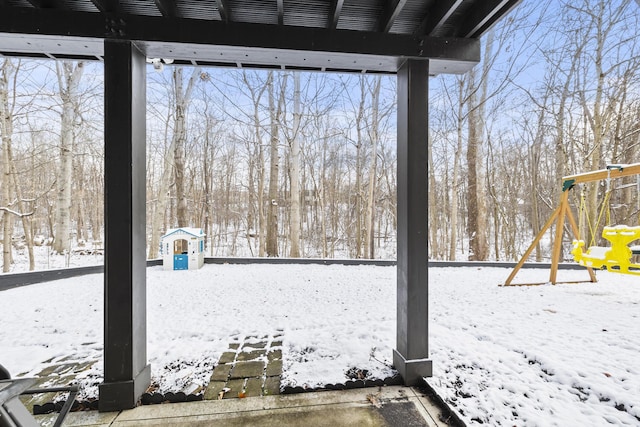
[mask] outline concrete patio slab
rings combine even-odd
[[[142,406],[133,409],[115,413],[79,412],[69,414],[63,425],[68,426],[201,426],[275,426],[282,427],[306,425],[322,426],[352,425],[377,427],[414,426],[443,427],[447,425],[440,420],[440,411],[416,388],[400,386],[383,386],[385,387],[332,391],[311,392],[298,394],[252,397],[240,399],[231,399]]]
[[[63,427],[105,427],[111,425],[119,414],[119,412],[115,412],[101,413],[96,410],[91,411],[73,412],[68,414],[63,423]],[[34,416],[37,422],[43,427],[53,426],[58,415],[56,412],[51,414]]]

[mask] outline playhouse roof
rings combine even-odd
[[[173,234],[181,233],[185,233],[191,235],[195,237],[204,237],[204,233],[201,228],[185,227],[181,227],[179,228],[169,229],[166,234],[161,237],[163,239]]]

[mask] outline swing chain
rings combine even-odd
[[[612,192],[610,182],[611,182],[610,169],[608,169],[607,172],[605,196],[601,203],[597,217],[595,219],[595,224],[592,224],[592,222],[586,207],[586,193],[584,184],[581,185],[579,215],[579,224],[578,229],[579,235],[579,239],[582,239],[585,222],[588,227],[588,230],[591,236],[589,246],[594,246],[596,242],[596,234],[600,226],[602,219],[606,212],[606,225],[610,225],[611,219],[609,207],[609,203]]]

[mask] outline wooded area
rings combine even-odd
[[[147,230],[149,259],[158,257],[160,235],[175,226],[201,227],[207,235],[207,256],[395,258],[396,140],[395,76],[165,66],[158,74],[150,65],[147,82]],[[610,163],[637,163],[640,140],[640,7],[632,0],[524,1],[483,39],[483,60],[472,72],[461,76],[438,76],[430,79],[429,204],[430,255],[432,259],[517,260],[559,201],[561,176],[602,168]],[[67,253],[83,243],[88,247],[102,248],[103,212],[103,103],[102,64],[95,62],[59,62],[0,57],[0,128],[1,142],[0,213],[4,272],[10,271],[12,258],[20,252],[28,256],[33,269],[33,245],[50,244],[52,252]],[[639,225],[640,188],[634,179],[615,184],[620,188],[610,194],[611,224]],[[583,195],[585,217],[595,224],[606,188],[602,183],[575,190],[576,197]],[[549,246],[543,241],[534,254],[537,261],[549,258]],[[585,227],[586,242],[599,232]]]

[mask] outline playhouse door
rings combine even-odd
[[[174,263],[173,270],[184,270],[188,269],[188,243],[185,239],[174,240]]]
[[[174,255],[174,270],[184,270],[188,269],[188,255]]]

